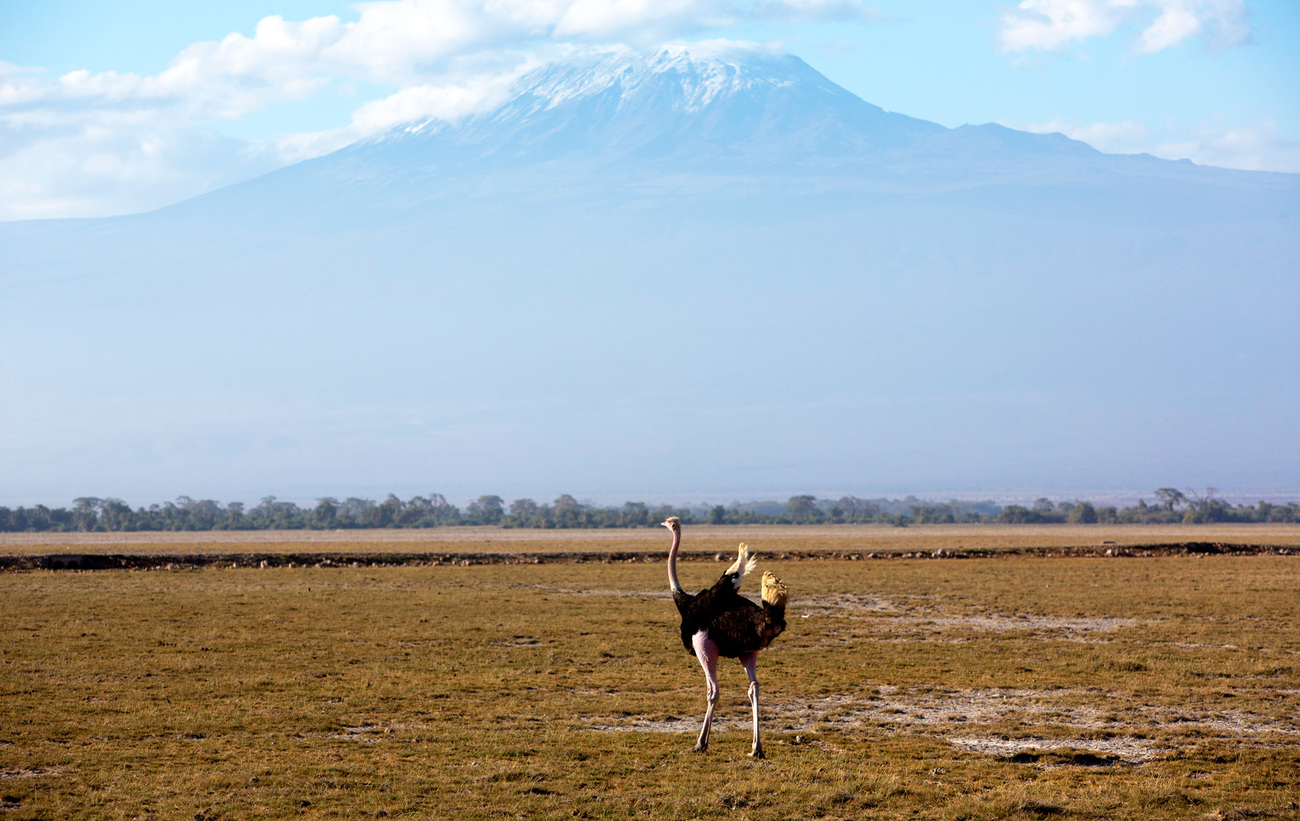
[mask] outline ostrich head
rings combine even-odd
[[[675,532],[680,530],[680,521],[679,517],[673,516],[667,518],[661,525]]]

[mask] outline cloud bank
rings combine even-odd
[[[1110,35],[1123,25],[1137,23],[1143,27],[1131,46],[1136,53],[1150,54],[1175,46],[1193,37],[1204,37],[1215,50],[1245,42],[1251,31],[1246,21],[1247,11],[1243,0],[1024,0],[1001,16],[1000,44],[1004,51],[1055,50],[1091,38]]]
[[[1036,133],[1058,133],[1086,143],[1103,152],[1125,154],[1146,153],[1168,159],[1189,159],[1199,164],[1246,170],[1300,173],[1300,141],[1285,139],[1271,121],[1250,125],[1201,124],[1179,133],[1160,132],[1139,121],[1099,122],[1080,124],[1057,119],[1039,123],[1001,123],[1006,126]]]
[[[324,152],[405,121],[428,118],[455,118],[498,102],[517,74],[566,50],[616,43],[650,44],[754,23],[876,19],[880,14],[859,0],[493,0],[383,0],[358,4],[353,22],[329,15],[296,22],[272,15],[258,22],[251,37],[240,33],[186,47],[159,75],[74,71],[53,79],[41,71],[0,63],[0,219],[101,215],[146,210]],[[361,104],[345,128],[314,134],[291,134],[272,141],[252,142],[221,136],[220,125],[285,102],[302,101],[350,83],[366,83],[392,90],[388,96]]]

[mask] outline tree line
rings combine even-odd
[[[305,507],[269,496],[250,509],[240,502],[224,504],[182,496],[173,501],[133,509],[119,498],[78,497],[69,508],[30,507],[0,508],[0,532],[180,531],[399,528],[427,528],[451,526],[498,526],[508,528],[580,529],[654,527],[670,516],[677,516],[686,524],[886,524],[903,527],[912,524],[1199,523],[1226,522],[1300,522],[1300,503],[1234,505],[1219,498],[1213,488],[1201,494],[1160,487],[1151,506],[1144,499],[1130,507],[1102,506],[1086,501],[1052,501],[1042,497],[1028,507],[1020,505],[999,506],[991,502],[929,502],[913,498],[864,500],[849,495],[833,501],[809,495],[792,496],[786,503],[758,502],[677,507],[629,501],[620,506],[590,506],[565,493],[549,504],[523,498],[507,504],[500,496],[482,495],[461,510],[436,493],[404,501],[391,493],[383,502],[359,498],[322,498]]]
[[[1044,498],[1038,499],[1032,507],[1009,505],[1000,511],[993,521],[1014,524],[1043,523],[1164,524],[1249,523],[1300,523],[1300,503],[1273,504],[1262,500],[1256,505],[1234,505],[1216,496],[1213,488],[1202,494],[1191,492],[1187,494],[1172,488],[1160,488],[1155,491],[1156,503],[1149,506],[1144,499],[1132,507],[1096,506],[1087,501],[1054,503]]]

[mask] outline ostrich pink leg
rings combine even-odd
[[[750,682],[748,692],[752,707],[753,719],[753,744],[750,756],[760,759],[764,758],[759,731],[759,687],[756,674],[757,651],[740,659]]]
[[[705,631],[701,630],[692,637],[692,644],[696,655],[706,675],[707,707],[703,725],[693,751],[702,752],[707,751],[712,719],[719,696],[716,671],[719,654],[718,648]]]

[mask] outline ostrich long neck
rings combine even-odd
[[[673,539],[668,558],[668,574],[670,586],[670,590],[675,593],[684,591],[678,579],[676,564],[681,538],[681,533],[680,529],[673,530]]]

